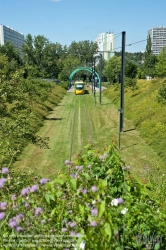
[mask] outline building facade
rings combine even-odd
[[[103,59],[108,60],[112,57],[113,57],[115,53],[114,52],[114,35],[113,33],[105,32],[107,33],[103,33],[99,34],[95,40],[95,43],[96,41],[98,45],[98,49],[100,52],[98,53],[102,53],[103,57]]]
[[[159,55],[162,50],[162,48],[166,46],[166,28],[164,26],[160,26],[157,28],[153,28],[148,31],[148,37],[150,34],[152,45],[152,53],[155,55]]]
[[[22,50],[22,46],[24,42],[24,35],[21,33],[20,33],[12,28],[11,28],[7,26],[5,26],[1,24],[0,27],[0,45],[6,45],[4,44],[8,41],[10,41],[16,49],[18,49],[21,56],[23,55]]]

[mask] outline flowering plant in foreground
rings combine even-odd
[[[72,240],[67,246],[59,245],[56,249],[70,249],[71,246],[77,249],[101,249],[105,250],[110,249],[120,249],[123,247],[127,247],[131,249],[146,249],[153,244],[156,249],[164,248],[166,245],[165,239],[159,242],[157,236],[164,235],[166,227],[165,222],[166,215],[162,210],[159,203],[152,198],[144,186],[133,178],[131,178],[130,169],[126,167],[118,156],[114,147],[110,146],[106,151],[103,158],[90,149],[87,154],[78,159],[73,163],[66,161],[66,167],[69,167],[69,173],[59,173],[58,177],[52,181],[45,178],[39,179],[39,182],[28,183],[15,193],[9,193],[5,195],[6,191],[10,190],[11,180],[6,180],[10,172],[4,174],[1,172],[1,179],[6,179],[0,189],[1,194],[0,215],[1,239],[3,234],[9,235],[13,233],[17,235],[30,233],[31,235],[44,234],[53,235],[51,234],[61,235],[62,243],[69,235]],[[156,242],[150,242],[138,241],[138,235],[149,236],[155,233],[156,237]],[[35,247],[44,247],[41,242]],[[160,213],[156,213],[159,208]]]

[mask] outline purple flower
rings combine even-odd
[[[66,232],[67,230],[67,228],[62,228],[62,232]]]
[[[16,195],[14,193],[11,197],[12,202],[13,201],[16,200]]]
[[[88,191],[89,190],[85,189],[82,191],[84,194],[88,193]]]
[[[22,188],[21,195],[23,196],[27,195],[29,192],[29,188],[24,188],[23,190]]]
[[[94,216],[98,214],[98,210],[99,209],[95,208],[91,210],[91,215]]]
[[[77,233],[77,237],[81,237],[81,233]]]
[[[118,198],[118,204],[124,203],[123,202],[123,198]]]
[[[72,210],[67,211],[71,214],[72,212]]]
[[[95,227],[96,225],[97,227],[97,224],[95,220],[91,222],[91,226]]]
[[[71,236],[75,236],[77,234],[73,231],[71,231],[70,234]]]
[[[45,184],[50,180],[46,178],[43,178],[38,182],[43,185],[44,184]]]
[[[5,202],[1,202],[0,204],[0,208],[1,210],[5,210],[7,207],[7,203]]]
[[[105,158],[102,156],[99,157],[101,161],[102,160]]]
[[[38,190],[38,186],[37,185],[33,185],[30,190],[30,192],[34,192]]]
[[[92,166],[93,165],[88,165],[88,168],[91,168]]]
[[[17,226],[15,230],[18,232],[24,231],[23,230],[23,228],[19,226],[18,227]]]
[[[75,169],[78,170],[80,166],[76,166]]]
[[[43,219],[42,221],[41,219],[41,223],[44,224],[47,222]]]
[[[74,222],[69,224],[70,227],[73,227],[77,224]]]
[[[127,168],[129,171],[131,167],[129,166],[127,166]]]
[[[3,188],[4,184],[7,180],[6,178],[1,178],[0,181],[0,188]]]
[[[0,212],[0,220],[3,220],[5,217],[5,213],[4,212]]]
[[[108,155],[106,152],[104,155],[105,158],[109,156]]]
[[[65,160],[65,165],[69,165],[70,163],[70,161],[69,160]]]
[[[28,208],[30,206],[29,203],[25,203],[25,207]]]
[[[41,213],[42,212],[42,208],[38,207],[37,209],[36,207],[35,215],[37,215]]]
[[[95,192],[99,189],[95,186],[91,186],[93,187],[91,188],[93,192]]]
[[[77,174],[71,174],[71,177],[76,178],[77,178]]]
[[[6,167],[2,168],[2,172],[1,170],[2,174],[6,174],[9,173],[9,169]]]
[[[16,227],[17,225],[16,221],[14,220],[10,221],[9,222],[9,226],[12,228]]]

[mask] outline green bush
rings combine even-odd
[[[166,104],[166,82],[165,82],[161,85],[163,86],[159,89],[157,97],[157,100],[159,103]]]
[[[29,246],[32,249],[59,249],[70,248],[81,249],[106,250],[110,249],[114,250],[127,249],[166,249],[166,243],[165,235],[166,225],[165,223],[166,215],[161,205],[162,201],[157,196],[155,200],[149,190],[152,190],[155,185],[152,178],[150,183],[142,184],[137,181],[130,173],[130,166],[125,166],[118,155],[116,148],[112,145],[105,149],[104,155],[99,155],[93,151],[88,144],[87,153],[77,158],[74,164],[68,160],[64,162],[68,167],[68,173],[60,172],[55,180],[49,182],[47,178],[43,178],[38,181],[30,175],[31,182],[26,182],[24,186],[22,180],[18,180],[16,175],[13,179],[7,167],[1,169],[0,188],[1,191],[0,196],[1,200],[0,207],[0,241],[1,247],[15,247],[15,249],[25,249]],[[162,176],[162,186],[166,187],[166,182]]]

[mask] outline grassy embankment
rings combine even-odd
[[[150,81],[142,80],[138,80],[137,84],[138,88],[134,91],[129,88],[125,88],[124,113],[125,118],[132,121],[133,125],[130,129],[135,129],[139,131],[139,134],[145,141],[154,151],[154,156],[151,160],[154,164],[158,164],[163,171],[165,171],[166,161],[166,115],[165,117],[166,106],[161,104],[157,102],[157,97],[158,91],[161,87],[164,81],[165,80],[156,80]],[[119,85],[109,86],[109,88],[103,92],[104,96],[108,98],[118,109],[119,107],[119,94],[120,92]],[[130,152],[135,159],[140,157],[140,159],[145,155],[147,155],[147,161],[149,152],[147,147],[144,151],[142,147],[143,154],[137,155],[137,151],[135,155],[134,153],[135,145],[139,145],[140,141],[139,136],[134,143],[131,149],[133,151],[128,150],[126,151],[127,155],[125,156],[122,149],[121,154],[124,159],[129,157]],[[127,131],[125,121],[124,128],[124,133],[121,134],[122,141],[122,145],[126,145],[129,141],[125,139]],[[155,152],[162,159],[156,162]],[[137,166],[135,163],[135,167]]]

